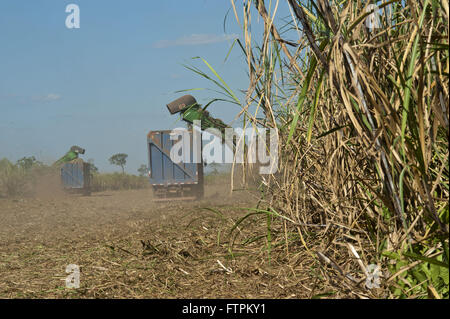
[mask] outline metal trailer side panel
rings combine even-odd
[[[88,166],[82,165],[85,163],[65,163],[61,169],[61,179],[64,188],[74,189],[72,188],[80,188],[78,189],[84,188],[89,185],[89,174],[86,174],[86,167]]]
[[[192,134],[190,134],[191,140],[190,159],[190,163],[174,163],[170,157],[170,151],[174,144],[178,142],[177,140],[171,140],[170,135],[171,131],[151,131],[148,135],[149,173],[150,183],[153,185],[167,185],[198,184],[199,180],[199,175],[202,176],[203,171],[203,167],[202,163],[193,163],[192,138]]]

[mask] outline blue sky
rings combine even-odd
[[[1,0],[0,5],[0,157],[14,161],[24,156],[36,156],[39,160],[50,163],[62,156],[74,144],[86,149],[85,160],[92,158],[101,171],[118,171],[108,163],[109,156],[120,152],[129,154],[126,170],[133,174],[141,164],[146,164],[147,153],[146,136],[149,130],[168,129],[184,125],[168,113],[164,105],[182,95],[177,90],[212,87],[210,83],[185,68],[181,64],[192,64],[207,70],[200,62],[190,58],[200,56],[207,60],[235,90],[247,89],[246,65],[241,53],[235,48],[227,61],[223,63],[233,38],[242,34],[231,11],[224,30],[224,18],[231,5],[227,0],[154,1],[142,0],[123,1],[89,0],[38,0],[34,1],[14,0]],[[209,110],[215,116],[229,123],[239,110],[234,104],[216,103]],[[67,15],[65,8],[72,2],[80,7],[81,29],[66,29],[65,22]],[[196,91],[192,93],[201,104],[217,96],[209,91]]]

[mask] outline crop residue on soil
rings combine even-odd
[[[294,298],[305,297],[309,292],[301,287],[302,278],[283,263],[284,256],[273,255],[271,264],[260,245],[255,243],[242,244],[243,239],[264,234],[264,230],[241,226],[230,235],[234,222],[243,215],[242,207],[250,207],[256,203],[250,194],[238,193],[231,197],[223,185],[218,184],[206,187],[206,197],[203,201],[186,203],[177,201],[153,203],[150,190],[140,190],[96,193],[89,197],[71,195],[50,197],[46,194],[30,198],[0,200],[0,298],[155,298]],[[69,263],[79,265],[81,272],[79,289],[65,289],[66,267]],[[301,260],[296,264],[301,268]]]

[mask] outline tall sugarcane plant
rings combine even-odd
[[[276,128],[280,139],[280,168],[278,173],[265,178],[262,202],[267,206],[259,212],[271,215],[270,229],[274,229],[276,220],[296,232],[305,252],[316,258],[317,263],[331,265],[335,275],[342,277],[342,290],[360,297],[415,297],[448,298],[449,175],[448,152],[449,124],[449,57],[448,28],[449,10],[447,1],[429,0],[352,1],[244,0],[241,5],[231,0],[231,5],[237,24],[242,28],[242,37],[234,42],[232,47],[240,49],[246,62],[249,85],[242,100],[238,100],[227,84],[225,92],[232,102],[241,106],[244,124]],[[355,283],[355,273],[368,278],[369,263],[382,268],[381,292]],[[263,31],[258,38],[252,26],[256,14],[263,23]],[[279,11],[283,5],[289,15],[280,17]],[[348,254],[354,258],[349,264]],[[290,242],[286,234],[286,246]]]

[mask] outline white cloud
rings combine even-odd
[[[221,35],[211,34],[192,34],[188,36],[184,36],[174,40],[162,40],[154,43],[153,46],[155,48],[164,48],[178,46],[200,45],[205,44],[219,43],[238,38],[238,34],[225,34]]]
[[[35,96],[31,99],[34,101],[41,102],[50,102],[59,100],[63,97],[61,95],[52,93],[50,93],[44,96]]]

